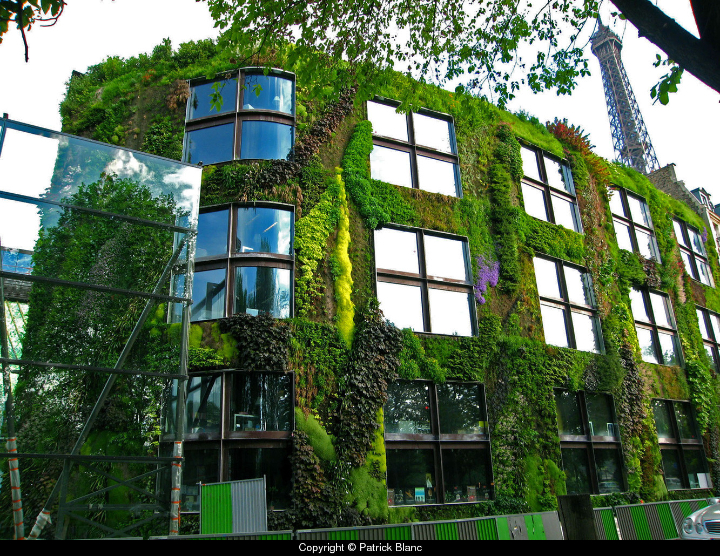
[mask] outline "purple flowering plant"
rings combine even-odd
[[[500,266],[498,261],[492,261],[480,254],[476,259],[477,280],[473,287],[476,300],[481,304],[485,304],[486,300],[483,295],[486,293],[488,285],[493,288],[498,284]]]
[[[703,227],[701,238],[703,243],[707,243],[707,239],[708,235],[707,228]]]

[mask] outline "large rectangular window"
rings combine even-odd
[[[528,214],[541,220],[556,224],[577,232],[582,233],[582,228],[571,171],[567,164],[551,155],[533,146],[521,144],[524,178],[521,185],[525,209]]]
[[[624,491],[625,487],[619,429],[616,418],[612,396],[603,393],[589,392],[572,392],[556,388],[555,397],[563,467],[567,477],[566,481],[568,494],[590,493],[605,494]]]
[[[584,268],[556,259],[538,256],[533,259],[540,302],[540,306],[546,343],[553,345],[598,353],[603,351],[602,336],[592,284],[591,276]]]
[[[678,219],[673,219],[673,225],[681,256],[686,272],[695,280],[699,281],[705,285],[714,287],[714,281],[708,260],[703,238],[699,231],[695,228]]]
[[[196,321],[222,318],[236,313],[259,314],[269,314],[277,318],[289,318],[292,314],[293,273],[294,259],[292,241],[294,234],[294,206],[257,202],[250,205],[233,204],[203,209],[199,217],[191,320]]]
[[[266,76],[264,68],[244,68],[238,71],[226,73],[222,78],[213,80],[192,80],[190,84],[190,95],[187,106],[183,160],[192,163],[214,164],[239,159],[263,160],[268,159],[286,159],[294,146],[295,104],[295,74],[273,69]]]
[[[669,365],[682,365],[682,356],[671,303],[667,294],[646,289],[631,288],[630,292],[631,308],[635,322],[636,331],[643,360],[650,363]]]
[[[619,247],[625,250],[639,253],[647,259],[653,259],[661,261],[648,205],[643,198],[620,188],[611,189],[610,206],[613,217],[613,224]]]
[[[705,308],[697,306],[696,309],[700,331],[702,336],[705,350],[710,360],[712,368],[716,373],[720,370],[720,315]]]
[[[437,385],[426,381],[398,381],[388,386],[388,399],[384,412],[387,467],[388,505],[414,505],[444,503],[474,502],[493,498],[493,484],[490,454],[490,447],[483,386],[477,383],[449,382]]]
[[[673,490],[703,488],[713,488],[703,448],[702,440],[697,425],[693,409],[690,403],[683,401],[660,399],[655,399],[652,403],[653,412],[661,453],[665,484],[668,490]]]
[[[370,155],[371,178],[405,187],[411,187],[435,193],[458,197],[462,196],[459,168],[453,121],[451,116],[424,110],[416,113],[404,114],[396,112],[398,104],[390,101],[367,101],[368,119],[373,125],[373,149]]]
[[[292,373],[246,371],[219,371],[191,375],[187,385],[185,446],[186,452],[186,469],[183,475],[183,511],[199,511],[199,503],[197,482],[213,482],[259,478],[265,475],[268,489],[268,506],[273,510],[287,507],[291,486],[290,456],[292,431],[294,427],[294,381]],[[163,442],[173,440],[177,394],[176,382],[164,411]]]
[[[461,237],[418,229],[395,227],[386,227],[374,231],[374,237],[377,280],[377,296],[385,317],[399,328],[410,328],[414,331],[463,336],[472,336],[476,329],[475,304],[472,289],[467,240]]]

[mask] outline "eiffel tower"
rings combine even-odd
[[[646,174],[656,170],[660,167],[621,59],[622,40],[598,19],[598,28],[591,38],[591,50],[600,63],[614,149],[620,162],[635,169],[640,172]]]

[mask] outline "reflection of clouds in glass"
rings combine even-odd
[[[199,208],[200,186],[202,173],[202,169],[198,167],[187,166],[183,166],[171,173],[164,175],[162,179],[163,184],[170,185],[180,192],[174,195],[175,202],[179,210],[188,212],[191,220],[190,225],[196,225]]]
[[[40,218],[37,205],[32,204],[0,199],[0,244],[5,247],[9,247],[27,250],[34,250],[35,244],[38,238],[38,233],[40,225]]]
[[[58,152],[59,142],[57,138],[50,138],[7,128],[0,159],[0,190],[29,196],[40,197],[50,185]]]
[[[132,152],[120,150],[116,150],[115,158],[107,164],[104,171],[108,174],[114,174],[121,178],[132,179],[143,183],[154,179],[154,172],[145,164],[137,159]]]

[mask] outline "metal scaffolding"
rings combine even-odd
[[[659,169],[659,164],[621,59],[622,40],[598,19],[598,29],[591,38],[592,53],[597,57],[600,63],[614,149],[620,162],[635,169],[640,172],[646,174]]]

